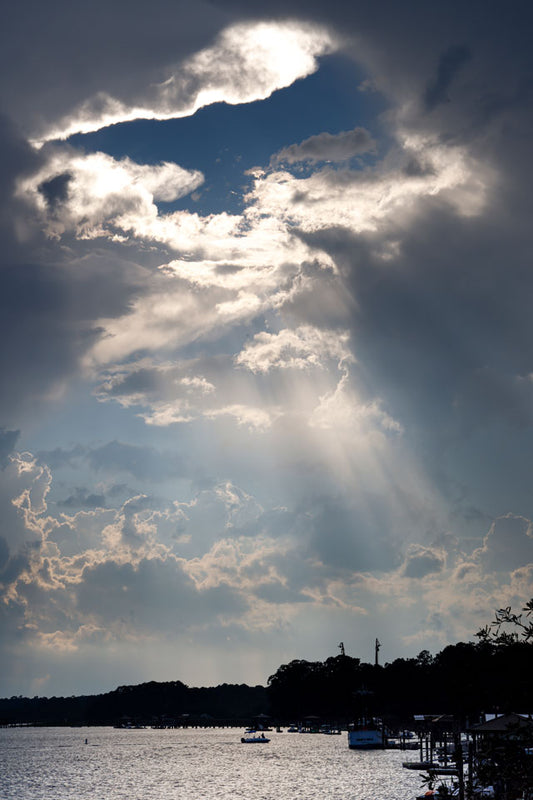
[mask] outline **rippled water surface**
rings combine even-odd
[[[121,730],[109,728],[0,728],[0,800],[84,800],[215,800],[301,800],[412,800],[421,791],[418,773],[401,768],[407,754],[397,751],[350,751],[347,744],[347,735],[335,736],[271,733],[269,744],[241,744],[239,729],[178,730]]]

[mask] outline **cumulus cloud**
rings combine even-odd
[[[191,192],[203,182],[203,176],[197,171],[186,171],[176,164],[166,163],[154,166],[136,164],[126,157],[118,161],[103,153],[80,154],[70,150],[52,149],[43,167],[35,173],[19,182],[17,195],[34,206],[41,215],[45,230],[50,237],[58,237],[67,232],[72,232],[80,239],[106,235],[117,236],[116,229],[128,230],[130,217],[136,216],[139,220],[157,217],[156,200],[171,201]]]
[[[323,331],[309,326],[302,326],[293,330],[285,329],[276,334],[265,332],[256,334],[252,343],[246,345],[236,358],[236,363],[246,367],[254,372],[267,372],[273,368],[300,369],[321,366],[324,360],[334,359],[340,363],[354,360],[348,345],[348,336],[346,332]]]
[[[485,170],[473,160],[467,150],[459,146],[444,145],[428,137],[406,131],[398,133],[401,147],[398,156],[405,163],[399,167],[391,157],[375,167],[362,170],[320,168],[307,177],[298,178],[287,172],[273,172],[256,180],[248,199],[265,213],[283,218],[289,223],[309,232],[341,225],[356,233],[383,230],[392,222],[397,223],[399,218],[410,219],[419,212],[423,201],[438,198],[464,216],[478,215],[483,208],[487,187],[490,182],[490,170]],[[425,165],[423,169],[410,169],[413,159]]]

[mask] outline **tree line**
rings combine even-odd
[[[205,688],[188,687],[180,681],[143,683],[135,686],[122,686],[108,693],[88,696],[40,698],[15,697],[0,699],[0,724],[91,724],[118,724],[126,719],[141,724],[212,724],[219,720],[226,724],[236,724],[265,715],[282,724],[313,718],[343,724],[363,715],[377,715],[392,720],[409,720],[413,714],[451,714],[465,721],[475,721],[481,712],[533,712],[533,622],[533,603],[532,599],[518,615],[509,608],[499,609],[491,623],[476,633],[476,642],[461,642],[446,647],[434,656],[424,649],[414,658],[399,658],[380,667],[342,653],[322,661],[295,660],[281,666],[270,676],[266,687],[229,684]]]

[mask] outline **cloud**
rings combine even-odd
[[[332,359],[339,362],[354,360],[348,346],[348,335],[344,332],[324,331],[308,326],[302,326],[294,330],[286,329],[276,334],[261,332],[255,335],[252,343],[246,345],[235,359],[238,365],[245,366],[252,371],[265,373],[273,369],[303,369],[322,366],[323,362]]]
[[[399,149],[374,167],[363,169],[336,169],[325,167],[316,170],[309,177],[297,178],[287,172],[274,172],[257,178],[247,199],[263,212],[281,219],[307,233],[342,225],[356,234],[371,231],[385,233],[388,227],[401,219],[410,220],[420,212],[423,202],[434,198],[451,205],[460,216],[476,216],[482,211],[491,173],[475,163],[466,149],[456,145],[444,145],[428,137],[407,131],[398,131]],[[414,158],[425,165],[424,169],[413,170],[408,167]]]
[[[339,45],[326,30],[299,21],[246,22],[233,25],[220,32],[214,43],[177,64],[166,64],[164,81],[144,87],[126,102],[103,91],[70,110],[66,116],[33,132],[34,138],[40,140],[65,139],[75,133],[87,133],[109,125],[136,119],[169,119],[194,114],[198,109],[216,102],[232,104],[246,103],[267,98],[274,92],[316,71],[318,57],[334,50]]]
[[[75,492],[63,500],[57,502],[57,505],[62,508],[97,508],[104,507],[106,504],[105,496],[102,494],[98,494],[92,493],[81,487],[76,487]]]
[[[155,668],[162,680],[182,669],[211,676],[261,680],[266,658],[319,657],[351,629],[354,651],[383,628],[391,657],[470,636],[500,606],[531,596],[531,417],[532,334],[528,292],[531,98],[529,32],[502,10],[480,14],[478,5],[429,8],[416,19],[394,6],[271,2],[268,22],[248,2],[186,6],[159,0],[153,9],[106,7],[103,27],[99,0],[88,10],[62,7],[37,17],[23,1],[6,20],[0,77],[4,106],[34,141],[144,115],[156,119],[185,116],[208,104],[216,121],[216,104],[253,102],[306,77],[324,63],[324,80],[350,65],[351,85],[373,84],[374,97],[355,95],[352,118],[292,128],[292,119],[259,131],[232,213],[207,213],[202,205],[219,174],[194,164],[203,142],[153,165],[134,160],[134,126],[95,137],[32,149],[13,125],[1,119],[0,227],[3,238],[0,305],[3,389],[0,489],[3,654],[16,647],[36,679],[49,674],[62,686],[69,667],[80,681],[123,681]],[[191,213],[186,203],[201,185],[203,192]],[[316,80],[313,113],[320,109],[321,81]],[[14,451],[30,447],[36,440],[40,457]],[[342,46],[343,58],[319,60]],[[116,154],[101,152],[113,139]]]
[[[5,468],[9,462],[8,456],[13,452],[17,441],[20,435],[20,431],[16,430],[11,431],[4,428],[0,428],[0,467]]]
[[[181,476],[186,473],[186,460],[180,455],[170,452],[161,452],[151,446],[140,446],[123,443],[115,440],[98,447],[91,448],[87,453],[86,458],[91,467],[98,472],[105,472],[115,476],[122,472],[128,473],[140,480],[147,480],[155,483],[173,477]]]
[[[427,109],[431,110],[440,103],[449,102],[448,90],[457,74],[464,65],[471,57],[470,49],[464,45],[455,45],[448,48],[440,57],[436,76],[429,84],[424,95],[424,102]]]
[[[444,572],[445,564],[445,557],[443,552],[433,549],[415,545],[411,545],[403,566],[403,574],[409,578],[423,578],[431,574]]]
[[[475,551],[474,555],[482,564],[485,570],[508,572],[528,564],[533,564],[533,527],[531,521],[521,516],[510,513],[500,517],[493,523],[484,539],[483,546]]]
[[[37,454],[38,462],[42,464],[47,464],[53,470],[65,467],[76,468],[80,460],[86,454],[86,448],[78,444],[67,450],[60,447],[50,450],[42,450]]]
[[[47,154],[45,163],[39,171],[19,181],[17,195],[31,205],[41,217],[44,229],[49,236],[56,238],[67,232],[72,232],[80,239],[88,239],[106,235],[112,238],[117,235],[117,229],[126,233],[131,224],[131,217],[149,221],[157,216],[156,200],[170,202],[194,191],[204,181],[201,172],[184,170],[176,164],[143,165],[134,163],[127,157],[117,160],[103,153],[81,154],[69,149],[53,148]]]
[[[7,462],[0,474],[0,506],[3,520],[0,541],[0,589],[5,601],[9,600],[9,586],[27,571],[31,570],[31,564],[38,560],[43,537],[41,517],[46,508],[46,497],[49,491],[52,476],[46,466],[39,466],[31,455],[27,453],[21,454],[14,452],[7,457]]]
[[[2,405],[3,424],[8,427],[19,427],[25,416],[59,399],[65,391],[71,377],[79,371],[82,357],[98,336],[93,323],[95,312],[120,313],[127,304],[134,287],[138,289],[143,270],[123,253],[101,252],[84,253],[61,246],[57,248],[46,241],[41,228],[45,217],[50,219],[50,230],[58,223],[58,215],[72,182],[67,180],[60,190],[56,184],[43,189],[44,196],[39,191],[40,176],[48,175],[44,155],[37,155],[22,138],[13,124],[0,118],[0,142],[3,155],[0,170],[2,188],[0,192],[0,235],[2,239],[2,256],[0,260],[0,336],[11,345],[0,350],[0,370],[11,379],[5,381]],[[32,186],[30,202],[16,193],[22,184]],[[65,175],[64,165],[58,165],[58,175]]]
[[[178,562],[171,560],[146,559],[141,561],[135,568],[128,564],[107,563],[86,569],[76,590],[77,605],[81,613],[97,620],[98,625],[120,633],[124,629],[139,632],[147,631],[151,634],[163,630],[170,633],[210,622],[215,618],[219,619],[243,613],[246,602],[227,586],[221,585],[212,589],[198,590],[190,577],[186,575]]]
[[[406,646],[416,646],[416,630],[426,630],[425,644],[433,647],[486,622],[482,615],[503,595],[527,586],[529,522],[522,518],[503,517],[490,530],[483,545],[468,561],[456,543],[446,556],[442,547],[412,543],[402,555],[409,518],[399,519],[403,501],[384,503],[383,494],[365,494],[359,486],[352,487],[352,495],[319,493],[298,508],[265,508],[254,495],[228,480],[199,491],[191,502],[163,502],[147,495],[130,496],[120,507],[64,513],[55,518],[46,501],[51,483],[51,473],[28,456],[13,458],[3,476],[2,510],[9,508],[9,498],[14,496],[19,540],[33,541],[32,549],[8,560],[7,546],[0,544],[0,568],[9,596],[5,611],[7,625],[24,622],[26,645],[73,655],[85,653],[88,646],[104,650],[111,643],[123,653],[128,643],[149,641],[163,645],[171,637],[201,637],[216,628],[240,639],[277,629],[277,636],[289,635],[293,625],[307,625],[304,609],[311,608],[315,636],[339,623],[342,615],[369,614],[379,596],[381,625],[393,606]],[[489,552],[502,562],[498,540],[508,537],[510,530],[522,545],[495,578]],[[462,614],[456,612],[460,595]]]
[[[302,162],[314,163],[324,161],[342,162],[350,159],[357,155],[368,152],[375,152],[376,144],[369,132],[362,128],[355,128],[354,130],[341,132],[337,134],[333,134],[326,132],[312,136],[304,140],[299,144],[293,144],[284,148],[274,155],[271,160],[272,164],[286,163],[291,164]]]

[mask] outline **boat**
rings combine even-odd
[[[442,765],[437,762],[427,761],[405,761],[402,765],[404,768],[414,770],[431,772],[437,775],[448,776],[458,776],[458,771],[457,767]]]
[[[325,724],[320,727],[320,733],[324,734],[325,735],[339,735],[342,733],[341,732],[340,728],[332,727],[329,725]]]
[[[258,735],[256,734],[252,734],[246,735],[245,731],[245,736],[241,737],[241,743],[267,743],[271,741],[263,734]]]
[[[372,720],[364,720],[364,721],[350,725],[348,729],[348,745],[350,749],[362,750],[363,749],[382,749],[384,746],[383,730]]]

